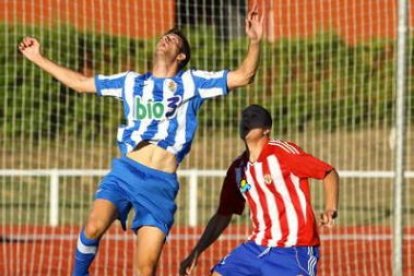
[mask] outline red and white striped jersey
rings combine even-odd
[[[332,166],[306,153],[298,146],[292,143],[279,140],[270,140],[265,146],[256,162],[250,163],[246,152],[237,158],[228,169],[222,188],[218,213],[223,215],[236,214],[241,214],[246,201],[249,207],[253,230],[249,239],[263,246],[283,247],[298,246],[315,246],[320,244],[317,226],[310,199],[310,192],[308,178],[323,179],[328,172],[332,170]]]

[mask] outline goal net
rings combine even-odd
[[[397,20],[397,1],[345,0],[291,0],[258,0],[259,9],[265,16],[265,31],[260,68],[253,84],[233,92],[228,97],[206,101],[199,114],[199,126],[191,151],[179,168],[181,188],[177,200],[178,209],[174,225],[160,260],[159,275],[177,275],[179,265],[196,243],[209,219],[215,213],[225,170],[245,146],[238,137],[238,122],[241,110],[249,104],[260,104],[270,110],[274,119],[272,137],[295,142],[306,151],[335,166],[341,174],[341,184],[339,217],[333,230],[323,230],[319,275],[392,275],[392,243],[395,119],[395,88]],[[250,0],[122,0],[71,0],[1,0],[0,5],[0,197],[0,275],[70,275],[77,236],[89,211],[97,185],[110,167],[110,161],[119,155],[116,145],[116,127],[122,123],[122,105],[116,100],[75,93],[23,58],[17,49],[18,42],[26,35],[34,36],[41,42],[42,52],[53,61],[89,76],[96,74],[111,74],[131,70],[143,73],[152,70],[151,60],[157,39],[171,27],[178,26],[186,33],[192,46],[192,58],[188,66],[204,70],[236,69],[245,56],[248,43],[244,31],[244,20]],[[406,171],[403,208],[404,237],[403,260],[405,274],[414,274],[414,87],[413,82],[414,40],[409,35],[406,60],[407,68],[405,162]],[[123,232],[119,224],[115,222],[102,242],[90,275],[131,275],[135,237],[131,231]],[[210,268],[246,238],[249,232],[248,209],[243,216],[235,217],[223,236],[201,256],[194,275],[208,275]],[[324,209],[323,186],[315,180],[312,184],[312,202],[316,213]]]

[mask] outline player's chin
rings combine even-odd
[[[155,50],[155,53],[158,55],[165,55],[166,51],[166,46],[161,44],[162,45],[158,45]]]

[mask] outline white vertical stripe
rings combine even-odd
[[[195,91],[195,86],[190,71],[186,71],[182,76],[183,86],[184,91],[183,98],[182,108],[178,109],[176,117],[178,125],[178,128],[176,132],[175,142],[173,146],[168,147],[167,150],[176,154],[181,151],[186,140],[185,135],[186,137],[186,122],[187,116],[186,116],[188,108],[189,103],[188,99],[189,99],[194,95]]]
[[[308,264],[308,272],[310,276],[314,276],[315,274],[315,268],[317,264],[317,259],[314,253],[313,247],[309,246],[308,249],[308,257],[309,255]]]
[[[164,140],[167,138],[168,134],[168,129],[170,121],[171,120],[166,120],[164,117],[158,124],[158,130],[157,132],[151,140],[156,141]]]
[[[132,120],[133,122],[134,110],[134,92],[135,78],[139,75],[136,73],[131,73],[126,77],[125,86],[125,92],[124,90],[125,96],[125,100],[129,108],[129,113],[127,114],[128,126]]]
[[[269,240],[268,246],[276,246],[278,241],[280,241],[282,236],[278,209],[276,203],[275,196],[270,190],[268,186],[274,184],[266,184],[264,180],[263,167],[262,163],[256,162],[254,166],[256,177],[257,182],[261,188],[264,192],[268,209],[268,214],[270,218],[271,222],[271,240]]]
[[[312,247],[308,246],[308,265],[307,269],[309,274],[311,274],[311,265],[312,257],[311,248]]]
[[[133,149],[133,147],[129,144],[126,145],[127,149],[127,152],[131,152]]]
[[[256,218],[258,222],[257,229],[258,229],[258,233],[255,239],[255,243],[262,244],[263,239],[265,231],[265,226],[263,209],[261,205],[260,199],[258,194],[256,186],[253,184],[255,183],[249,169],[250,169],[250,164],[248,164],[246,172],[246,179],[247,181],[251,186],[249,193],[256,206]]]
[[[143,103],[145,103],[153,99],[154,82],[151,78],[150,80],[147,80],[146,85],[144,85],[143,89],[143,93],[141,98]],[[151,119],[145,119],[140,121],[140,125],[138,130],[134,131],[131,135],[131,139],[134,141],[141,141],[141,137],[140,136],[145,132],[152,121]],[[134,116],[135,102],[135,100],[133,96],[133,86],[132,89],[131,96],[133,104],[130,107],[130,113],[132,117]]]
[[[117,137],[117,141],[122,142],[123,140],[123,135],[126,127],[120,127],[118,128]]]
[[[311,267],[311,271],[310,272],[311,276],[315,276],[316,275],[315,270],[317,263],[317,259],[316,257],[312,257],[313,261],[312,259]]]
[[[285,244],[286,247],[295,245],[297,241],[298,235],[298,218],[291,199],[281,170],[279,162],[275,155],[270,155],[267,159],[269,164],[269,168],[271,172],[272,178],[274,180],[277,191],[281,194],[286,210],[286,215],[288,226],[289,232],[287,240]]]
[[[304,193],[300,186],[300,178],[295,175],[291,173],[290,176],[292,182],[299,199],[299,201],[301,208],[305,221],[306,223],[306,215],[307,209],[306,198]]]
[[[182,76],[183,88],[184,90],[183,101],[186,101],[193,97],[195,94],[195,86],[193,78],[191,74],[191,71],[186,71]]]

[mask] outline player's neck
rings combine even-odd
[[[154,77],[161,78],[170,78],[174,77],[177,73],[178,71],[177,64],[173,63],[169,63],[159,58],[156,58],[153,65],[152,74]]]
[[[249,162],[253,163],[257,161],[259,158],[266,144],[268,143],[269,139],[267,136],[264,136],[259,139],[255,140],[246,141],[246,145],[248,150],[249,156]]]

